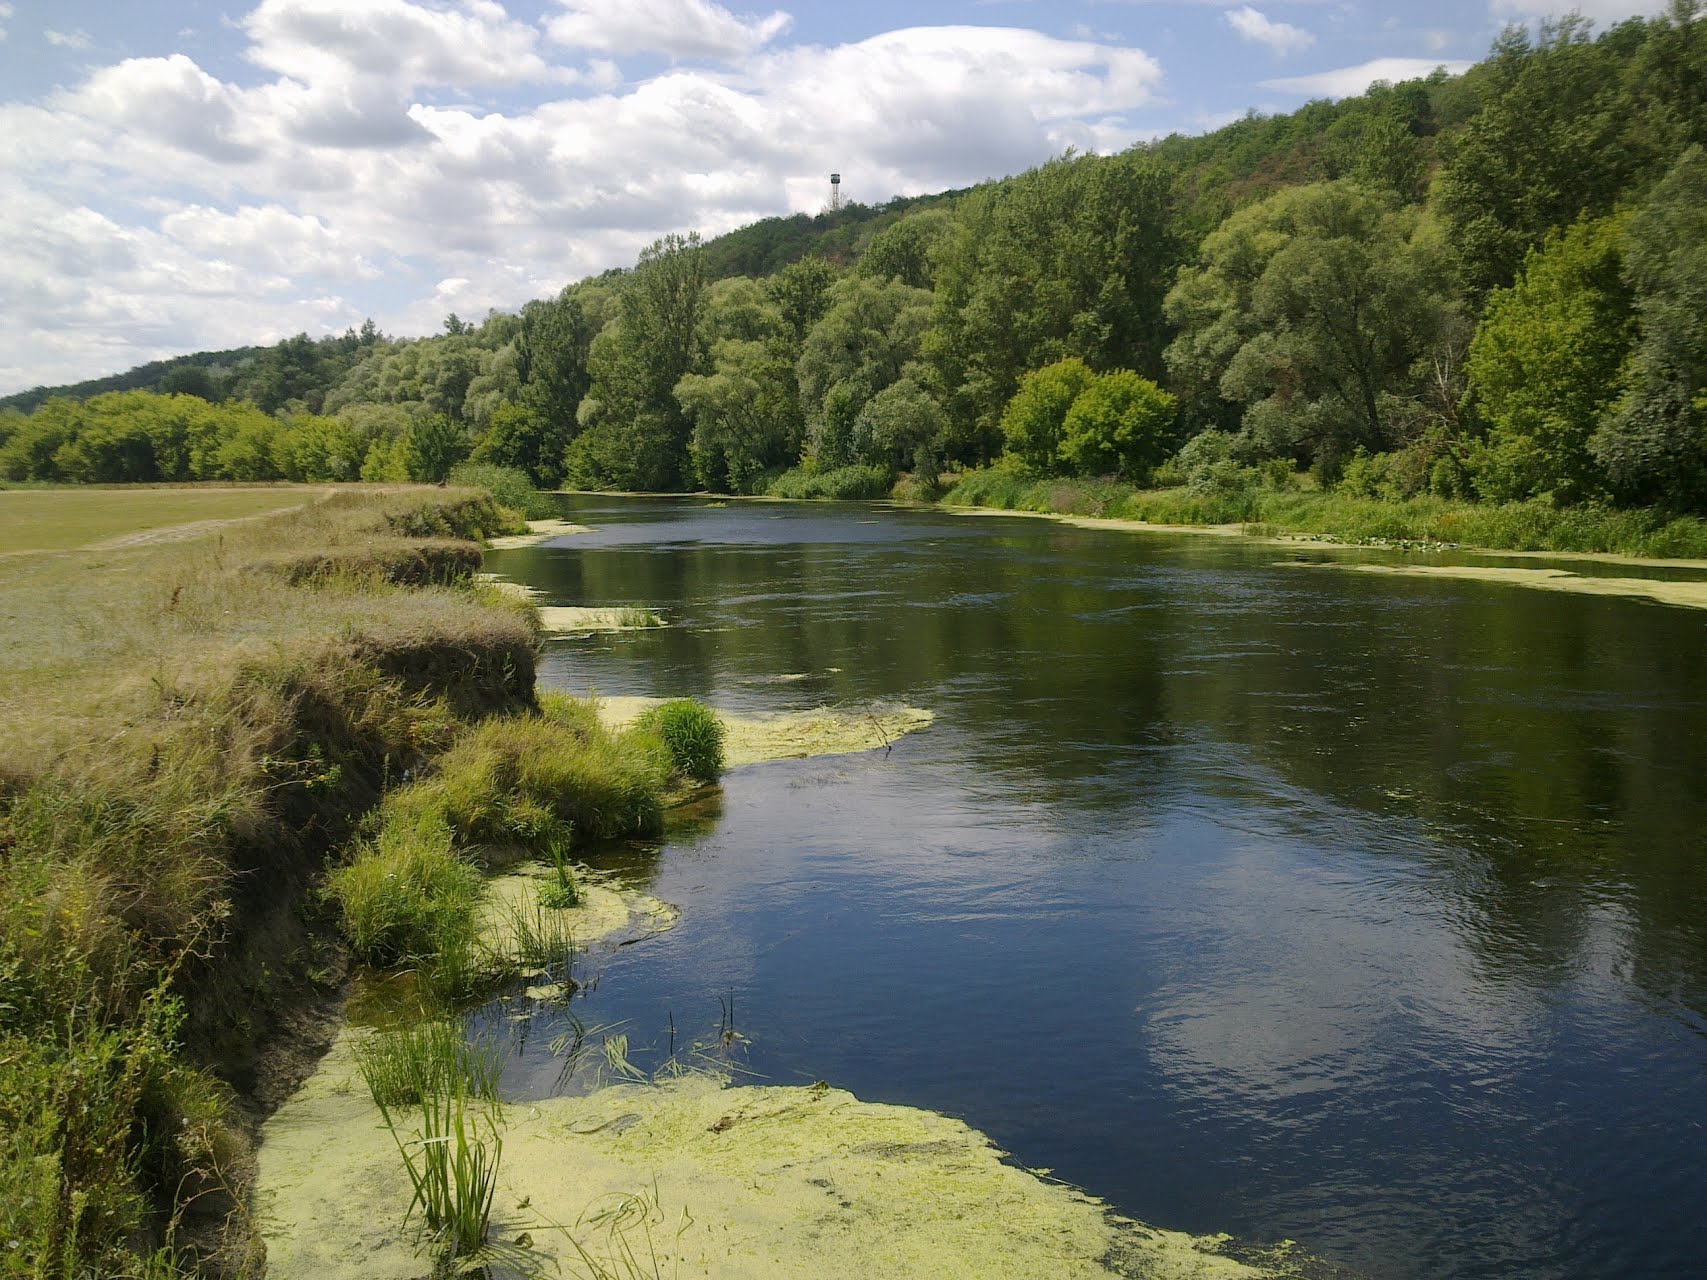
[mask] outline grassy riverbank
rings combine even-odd
[[[1255,485],[1224,490],[1179,488],[1142,490],[1113,481],[1037,478],[1009,468],[997,467],[962,474],[941,498],[943,505],[1129,520],[1159,525],[1196,526],[1236,525],[1256,535],[1298,535],[1339,542],[1384,545],[1446,544],[1495,550],[1619,554],[1650,558],[1707,559],[1707,520],[1644,508],[1626,509],[1592,505],[1558,506],[1541,499],[1515,503],[1470,502],[1422,496],[1398,502],[1337,493]]]
[[[441,752],[469,718],[532,707],[536,628],[530,612],[470,580],[482,535],[513,531],[514,519],[477,491],[401,489],[268,495],[261,504],[301,505],[291,513],[205,524],[170,537],[125,539],[104,511],[93,528],[40,538],[42,551],[0,559],[0,666],[6,734],[0,744],[0,1275],[163,1276],[200,1264],[233,1275],[258,1269],[245,1206],[249,1105],[288,1085],[257,1072],[264,1048],[301,994],[336,984],[337,957],[319,943],[311,892],[326,858],[393,781]],[[102,549],[58,550],[92,532],[107,541]],[[51,522],[53,494],[28,494],[38,511]]]

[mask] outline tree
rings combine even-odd
[[[636,269],[623,282],[616,300],[616,317],[592,341],[588,357],[593,383],[577,417],[587,429],[570,445],[564,471],[581,484],[655,490],[679,487],[689,470],[687,443],[692,425],[673,392],[683,376],[698,371],[704,354],[698,321],[706,284],[699,237],[670,235],[644,250]]]
[[[905,216],[877,233],[863,252],[855,269],[857,274],[876,279],[896,279],[915,288],[930,289],[933,283],[931,257],[935,245],[952,230],[952,217],[946,209],[928,208]]]
[[[1626,393],[1609,412],[1590,442],[1591,452],[1621,496],[1634,501],[1659,502],[1698,511],[1707,510],[1707,302],[1707,151],[1696,145],[1679,159],[1642,209],[1630,221],[1626,244],[1626,281],[1634,292],[1639,334],[1625,376]]]
[[[1245,430],[1266,453],[1314,461],[1331,475],[1358,446],[1379,453],[1394,443],[1383,409],[1388,398],[1412,395],[1437,349],[1459,329],[1453,261],[1435,225],[1416,209],[1399,207],[1353,183],[1345,181],[1289,189],[1236,213],[1203,242],[1200,266],[1186,269],[1167,301],[1169,316],[1182,330],[1167,352],[1168,366],[1195,405],[1199,425],[1214,425],[1223,415],[1204,403],[1216,395],[1236,408]]]
[[[1006,407],[1000,424],[1008,452],[1038,471],[1053,473],[1062,469],[1061,431],[1068,412],[1080,395],[1095,379],[1095,375],[1083,361],[1076,357],[1068,357],[1027,374]]]
[[[1113,473],[1132,483],[1145,482],[1153,468],[1169,455],[1177,400],[1153,382],[1130,370],[1115,370],[1095,377],[1075,398],[1060,425],[1059,457],[1070,469],[1081,475]]]
[[[854,425],[854,448],[859,456],[887,467],[892,471],[911,469],[916,479],[927,486],[934,486],[940,470],[940,455],[948,424],[944,408],[928,388],[928,371],[917,365],[906,368],[901,377],[869,400],[856,417]]]
[[[424,414],[413,422],[407,437],[409,479],[435,483],[446,479],[452,467],[469,455],[470,445],[462,429],[445,414]]]
[[[1007,182],[977,189],[959,205],[956,228],[934,250],[935,308],[926,347],[954,423],[953,446],[966,460],[985,460],[1001,446],[1000,419],[1024,374],[1071,355],[1095,369],[1127,368],[1158,375],[1168,334],[1162,306],[1181,251],[1174,238],[1172,174],[1157,161],[1131,153],[1113,159],[1068,156]]]
[[[693,423],[689,447],[697,480],[706,488],[749,493],[768,470],[786,467],[799,453],[801,429],[792,365],[785,352],[760,340],[724,339],[713,348],[711,373],[684,375],[674,393]]]
[[[807,257],[788,265],[765,281],[764,288],[776,303],[791,333],[796,351],[803,345],[807,334],[823,315],[830,305],[829,291],[839,277],[836,268],[821,258]]]
[[[1508,27],[1481,73],[1486,95],[1481,110],[1452,145],[1437,200],[1465,266],[1465,281],[1476,295],[1510,284],[1529,249],[1541,243],[1548,232],[1569,225],[1583,215],[1608,215],[1632,177],[1650,162],[1653,140],[1620,77],[1616,45],[1589,40],[1590,23],[1575,14],[1560,20],[1543,22],[1533,47],[1523,27]]]
[[[1629,291],[1622,279],[1622,218],[1581,222],[1531,252],[1515,285],[1492,293],[1470,349],[1468,371],[1474,404],[1489,426],[1487,441],[1475,460],[1476,486],[1487,497],[1513,500],[1550,492],[1563,501],[1577,501],[1604,491],[1604,470],[1589,453],[1589,438],[1617,391],[1619,373],[1630,346],[1633,330]]]
[[[855,421],[868,402],[900,378],[907,366],[918,358],[933,302],[929,293],[894,280],[880,281],[856,276],[843,279],[831,291],[831,304],[805,341],[796,367],[801,405],[806,422],[808,452],[819,469],[829,470],[858,460],[855,438]]]

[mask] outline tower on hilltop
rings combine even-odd
[[[831,173],[830,178],[830,195],[829,208],[830,212],[836,212],[840,210],[842,204],[840,188],[841,178],[840,173]]]

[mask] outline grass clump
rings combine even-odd
[[[496,1050],[487,1043],[472,1044],[449,1024],[441,1023],[384,1034],[358,1051],[358,1065],[402,1159],[413,1193],[405,1224],[418,1212],[426,1238],[440,1251],[441,1264],[448,1269],[458,1259],[478,1254],[485,1247],[503,1146],[494,1086],[502,1066]]]
[[[374,1033],[354,1045],[357,1066],[377,1105],[395,1108],[422,1104],[423,1100],[457,1090],[475,1098],[496,1100],[504,1060],[500,1049],[488,1040],[470,1041],[459,1025],[447,1019],[429,1018]]]
[[[329,876],[327,892],[340,909],[344,929],[358,957],[378,967],[427,961],[471,942],[473,914],[483,889],[480,873],[456,854],[449,829],[440,822],[386,822],[373,842],[359,845],[352,861]]]
[[[469,729],[437,762],[427,777],[391,793],[384,806],[385,821],[409,825],[437,821],[450,831],[458,846],[509,848],[541,856],[588,841],[654,833],[661,829],[665,770],[646,735],[612,732],[601,727],[591,710],[574,709],[558,698],[536,713],[490,719]]]
[[[676,699],[651,708],[640,717],[635,727],[640,732],[655,735],[663,744],[668,753],[672,768],[678,775],[700,782],[712,782],[722,775],[725,765],[724,741],[726,732],[723,723],[711,709],[692,699]]]

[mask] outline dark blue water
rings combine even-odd
[[[1084,531],[1045,522],[844,506],[575,499],[569,514],[599,532],[489,558],[491,568],[544,590],[547,603],[656,607],[669,628],[549,642],[541,680],[576,693],[695,695],[739,711],[900,702],[934,710],[936,724],[881,752],[743,767],[661,846],[613,849],[601,861],[684,912],[674,932],[591,956],[571,1012],[590,1028],[619,1024],[641,1069],[698,1046],[772,1083],[827,1081],[873,1100],[919,1105],[966,1118],[1028,1166],[1044,1166],[1147,1222],[1261,1242],[1295,1238],[1307,1252],[1378,1277],[1657,1277],[1707,1274],[1707,613],[1475,583],[1333,574],[1285,563],[1294,553],[1245,541]],[[516,1092],[549,1092],[564,1064],[544,1043],[570,1020],[546,1009],[510,1072]]]

